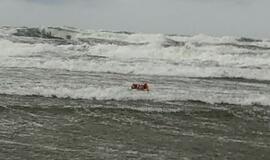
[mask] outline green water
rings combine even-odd
[[[0,120],[0,159],[10,160],[49,159],[54,160],[73,159],[146,159],[160,159],[164,160],[171,159],[241,159],[245,160],[264,159],[269,159],[270,155],[270,139],[269,108],[261,106],[238,106],[222,104],[217,105],[213,105],[197,102],[175,102],[171,104],[147,101],[93,101],[35,97],[15,96],[1,95]],[[150,107],[176,107],[181,109],[175,112],[149,111],[136,110],[135,105],[139,108],[144,105]]]

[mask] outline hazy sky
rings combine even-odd
[[[111,30],[118,31],[122,30],[139,32],[164,33],[193,34],[202,33],[213,35],[230,35],[254,37],[263,37],[270,38],[270,0],[0,0],[0,25],[25,26],[72,26],[82,28]]]

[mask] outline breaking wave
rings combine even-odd
[[[22,69],[32,68],[37,70],[42,69],[52,72],[59,70],[68,72],[90,73],[94,72],[99,74],[108,73],[123,74],[122,78],[132,76],[146,77],[149,76],[153,78],[149,81],[157,81],[154,77],[166,77],[163,85],[168,89],[164,90],[160,89],[149,93],[133,92],[128,91],[129,81],[124,85],[112,85],[100,86],[100,84],[92,84],[86,87],[76,88],[69,87],[75,84],[75,81],[69,82],[68,87],[60,83],[60,87],[52,87],[51,82],[47,80],[42,87],[33,83],[27,87],[14,84],[6,85],[6,81],[0,84],[1,94],[37,95],[92,99],[90,98],[105,99],[143,99],[166,100],[183,100],[190,99],[204,101],[210,103],[218,103],[223,102],[227,103],[244,104],[260,103],[266,105],[270,104],[268,90],[262,92],[257,94],[256,88],[251,91],[247,89],[240,92],[238,96],[234,97],[227,94],[220,90],[216,95],[216,91],[212,90],[213,94],[203,95],[205,92],[195,94],[187,88],[182,92],[176,92],[170,88],[177,86],[178,82],[166,84],[166,81],[170,81],[171,77],[202,78],[209,78],[219,85],[216,80],[236,79],[240,83],[245,83],[251,81],[255,83],[259,82],[269,88],[270,74],[270,44],[269,40],[260,40],[242,37],[213,37],[201,34],[193,36],[134,33],[83,30],[67,27],[27,28],[2,27],[0,30],[0,68],[13,68]],[[35,83],[43,83],[41,79],[37,79],[34,72],[31,79],[35,79]],[[18,80],[10,75],[11,81]],[[105,82],[114,84],[116,80],[109,82]],[[24,82],[23,77],[19,81]],[[29,81],[25,76],[25,81]],[[236,90],[233,94],[238,93]]]

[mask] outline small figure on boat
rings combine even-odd
[[[142,84],[138,84],[134,83],[131,85],[131,89],[134,89],[142,91],[149,91],[149,87],[147,83]]]

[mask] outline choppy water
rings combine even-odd
[[[118,32],[88,31],[71,28],[47,28],[41,29],[2,27],[0,33],[0,159],[184,159],[270,159],[270,153],[270,41],[245,38],[229,37],[212,37],[204,35],[188,36],[149,34]],[[130,91],[129,86],[134,82],[149,82],[151,92]]]

